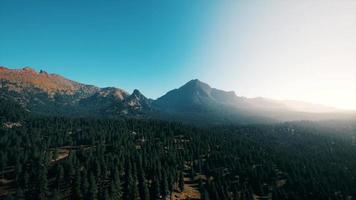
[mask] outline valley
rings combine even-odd
[[[3,122],[21,122],[22,126],[6,127],[0,128],[0,147],[1,169],[0,199],[14,198],[19,199],[168,199],[210,199],[214,200],[227,199],[257,199],[265,196],[269,199],[350,199],[356,195],[354,188],[356,177],[354,156],[356,152],[355,133],[356,127],[354,122],[340,124],[340,128],[329,128],[322,123],[304,122],[296,122],[267,125],[221,126],[206,128],[187,125],[181,123],[142,119],[102,119],[26,116],[26,112],[19,110],[17,117],[9,112]],[[8,108],[10,102],[6,103],[2,108]],[[6,109],[2,109],[2,113],[7,113]]]
[[[264,99],[252,99],[236,96],[234,92],[227,92],[213,88],[198,80],[193,80],[155,100],[146,98],[138,89],[131,94],[120,88],[100,88],[74,82],[59,76],[35,71],[28,68],[13,70],[2,68],[0,104],[0,199],[41,199],[83,199],[148,200],[152,199],[181,200],[197,199],[206,200],[298,199],[350,199],[356,196],[354,187],[356,178],[356,139],[356,121],[351,113],[328,110],[324,113],[307,113],[295,111],[276,101]],[[289,116],[300,117],[304,121],[290,121]]]

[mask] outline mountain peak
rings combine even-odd
[[[126,112],[129,110],[133,111],[142,111],[148,109],[150,109],[151,105],[150,101],[137,89],[135,89],[131,95],[126,99],[125,100],[125,106],[128,110],[127,109]]]
[[[193,79],[188,82],[190,82],[197,83],[202,82],[198,79]]]
[[[142,94],[138,89],[134,89],[133,93],[131,94],[136,95],[142,95]]]
[[[179,90],[181,90],[191,94],[196,94],[198,93],[208,95],[212,89],[208,84],[201,81],[197,79],[194,79],[190,81],[186,83],[186,84],[179,88]]]
[[[193,79],[189,81],[185,84],[187,85],[194,84],[207,84],[203,82],[198,79]]]
[[[42,70],[41,69],[39,73],[42,74],[48,75],[48,73],[46,71]]]
[[[132,98],[141,99],[147,99],[138,89],[134,89],[133,93],[130,95],[131,100]]]
[[[193,79],[189,81],[180,88],[188,87],[191,88],[191,87],[200,88],[198,87],[203,88],[211,88],[207,83],[203,82],[198,79]]]
[[[27,67],[22,68],[22,70],[26,72],[37,73],[36,70],[35,70],[32,68],[27,66]]]

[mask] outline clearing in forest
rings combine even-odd
[[[174,190],[171,195],[166,198],[168,200],[200,200],[201,198],[201,194],[198,188],[199,186],[197,179],[192,180],[192,178],[190,178],[188,173],[184,173],[184,189],[181,193],[179,190]]]

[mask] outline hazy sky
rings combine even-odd
[[[24,66],[31,66],[37,70],[42,69],[52,73],[57,73],[78,81],[103,86],[115,86],[131,91],[138,87],[147,97],[155,98],[174,88],[178,87],[191,79],[198,78],[215,87],[227,90],[234,90],[238,95],[250,97],[261,96],[273,98],[302,100],[344,108],[356,108],[356,0],[248,0],[244,1],[232,0],[175,0],[170,1],[158,0],[132,0],[94,1],[84,0],[40,1],[0,0],[0,65],[16,68]]]

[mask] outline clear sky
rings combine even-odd
[[[178,87],[191,79],[197,78],[217,88],[235,91],[237,95],[252,97],[261,96],[279,99],[288,99],[301,100],[344,108],[356,108],[356,0],[350,0],[169,0],[114,0],[110,1],[72,0],[51,1],[47,0],[0,0],[0,65],[15,68],[30,66],[38,70],[42,69],[52,73],[58,73],[76,81],[102,86],[113,86],[123,88],[130,92],[137,87],[148,97],[157,98],[169,90]]]

